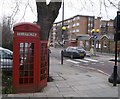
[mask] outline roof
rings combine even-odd
[[[79,41],[88,40],[89,40],[94,37],[89,35],[83,34],[77,34],[77,37]],[[109,40],[112,41],[114,40],[114,35],[113,34],[109,34],[107,35],[98,35],[97,40],[101,40],[104,36],[105,37]]]
[[[112,41],[114,40],[114,35],[113,34],[109,34],[107,35],[102,35],[100,39],[102,39],[104,37],[108,38],[111,42]]]
[[[13,30],[16,31],[26,31],[24,32],[29,31],[30,31],[37,32],[35,31],[39,32],[40,28],[41,27],[36,24],[28,22],[21,22],[19,23],[18,23],[13,26]]]
[[[0,47],[0,50],[3,50],[13,54],[14,53],[10,50],[2,47]]]
[[[76,17],[91,17],[95,18],[95,16],[83,15],[75,15],[75,16],[68,18],[63,21],[66,21],[72,19]],[[53,23],[56,24],[63,22],[61,21],[57,22]]]

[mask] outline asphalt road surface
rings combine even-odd
[[[111,75],[112,71],[113,71],[114,63],[113,61],[108,61],[112,58],[114,58],[114,56],[112,55],[107,54],[103,55],[102,56],[99,52],[99,54],[96,55],[98,56],[93,56],[89,57],[87,56],[83,59],[72,59],[64,57],[64,59],[63,63],[66,64],[70,64],[68,65],[73,66],[77,68],[85,67],[98,70],[109,75]],[[61,63],[61,50],[63,49],[57,48],[51,48],[51,52],[50,56],[53,57],[54,57],[60,61]],[[87,54],[89,54],[88,52]]]

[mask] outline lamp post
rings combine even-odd
[[[62,13],[62,48],[64,47],[64,28],[65,30],[64,25],[64,0],[63,0],[63,4]],[[63,49],[62,49],[61,54],[61,64],[63,64]]]
[[[120,21],[119,17],[120,17],[119,13],[120,15],[120,12],[117,12],[117,16],[115,20],[113,21],[117,21],[116,22],[115,26],[116,24],[115,28],[116,32],[114,35],[115,47],[115,64],[113,69],[113,73],[111,75],[108,79],[109,82],[114,84],[112,85],[115,86],[118,84],[116,83],[120,83],[120,79],[118,74],[118,70],[116,69],[118,69],[117,62],[117,53],[118,55],[117,51],[118,41],[117,36],[118,38],[120,35],[118,36],[118,31],[119,33],[118,28],[118,21]],[[120,27],[119,26],[119,28],[120,28]]]
[[[117,15],[114,21],[114,25],[116,32],[114,35],[115,47],[115,64],[113,69],[113,73],[111,75],[108,79],[109,82],[114,84],[112,85],[115,86],[118,84],[120,84],[120,79],[119,75],[120,71],[120,67],[118,66],[117,65],[117,60],[118,62],[117,57],[118,51],[117,53],[118,42],[120,39],[120,11],[118,11],[117,10]],[[120,10],[120,1],[118,4],[119,10]]]

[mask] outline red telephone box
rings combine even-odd
[[[48,59],[47,41],[40,41],[40,35],[39,37],[40,28],[38,25],[31,23],[21,23],[17,24],[13,27],[14,33],[13,51],[13,89],[14,93],[18,93],[33,92],[41,90],[43,87],[47,85],[48,62],[47,58]]]

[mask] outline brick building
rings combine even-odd
[[[64,31],[64,43],[65,47],[70,46],[78,46],[82,47],[86,50],[90,50],[90,49],[93,44],[94,39],[92,34],[91,31],[93,29],[99,29],[100,31],[97,37],[96,43],[96,47],[97,51],[104,52],[114,52],[114,35],[115,31],[113,27],[113,21],[115,20],[101,20],[101,17],[94,18],[96,17],[94,16],[87,16],[81,15],[77,15],[65,20],[64,21],[64,26],[68,27],[66,28],[68,29]],[[52,28],[51,30],[51,34],[49,39],[51,44],[54,46],[62,44],[62,37],[61,33],[62,21],[56,23],[54,23]]]
[[[65,41],[67,41],[68,46],[77,46],[78,44],[76,43],[79,43],[75,40],[80,36],[81,38],[81,36],[85,36],[90,34],[92,29],[94,28],[94,16],[89,16],[77,15],[73,17],[68,19],[64,20],[64,24],[67,28],[66,32],[65,30],[64,32],[65,36],[67,34],[68,37],[64,36],[65,39],[66,37]],[[59,41],[60,43],[61,41],[61,33],[62,21],[60,22],[54,23],[52,30],[51,29],[50,43],[54,44],[53,45]]]

